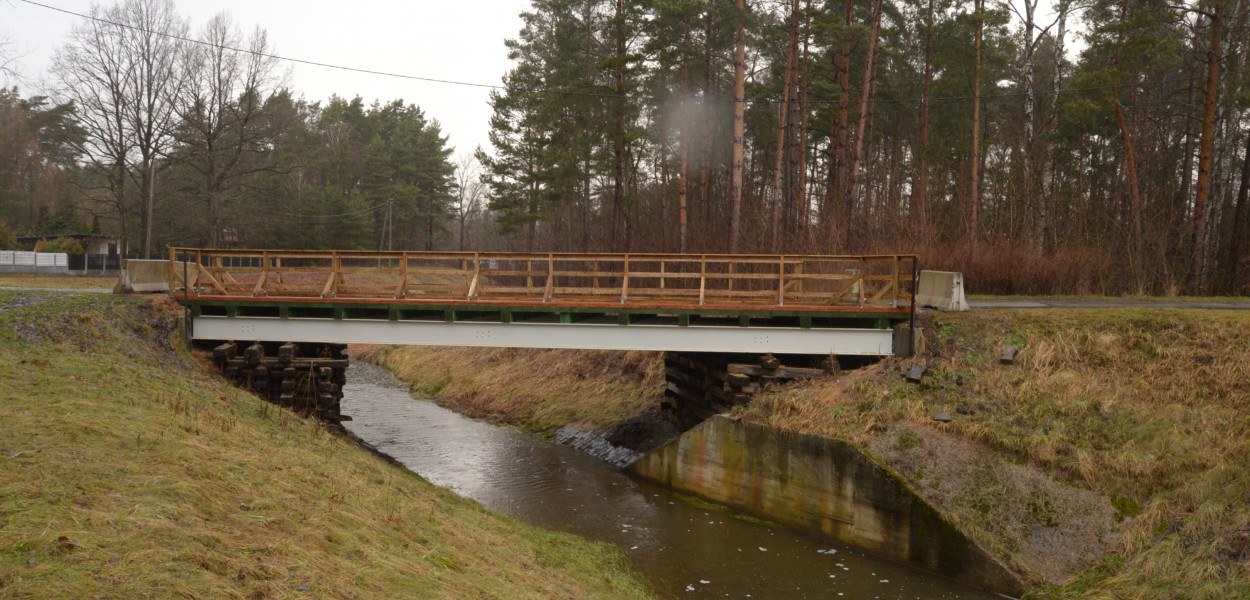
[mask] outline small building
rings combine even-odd
[[[73,272],[96,271],[115,271],[120,269],[121,260],[128,252],[126,244],[118,238],[111,236],[96,234],[68,233],[18,237],[17,242],[32,249],[41,240],[52,240],[60,238],[77,240],[85,252],[80,255],[69,255],[69,270]]]

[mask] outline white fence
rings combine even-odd
[[[68,258],[67,253],[42,253],[18,251],[0,251],[0,273],[69,273]]]

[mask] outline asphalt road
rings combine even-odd
[[[1025,299],[996,299],[968,300],[969,305],[974,309],[1035,309],[1058,308],[1149,308],[1250,310],[1250,301],[1194,301],[1163,299],[1117,300],[1113,299],[1099,300],[1060,299],[1029,298]]]
[[[1088,300],[1070,299],[1021,298],[1023,299],[988,299],[968,300],[969,305],[974,309],[1036,309],[1059,308],[1148,308],[1250,310],[1250,299],[1233,301],[1191,301],[1166,299],[1108,300],[1094,299]],[[0,286],[0,290],[56,292],[65,293],[112,293],[112,289],[70,288],[53,288]]]

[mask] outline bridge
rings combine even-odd
[[[188,308],[192,340],[565,348],[699,352],[884,356],[895,353],[894,325],[914,319],[917,261],[915,255],[773,255],[315,251],[170,248],[168,273],[171,295]]]

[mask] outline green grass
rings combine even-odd
[[[51,288],[90,289],[111,289],[117,284],[118,278],[114,276],[84,275],[21,274],[3,273],[0,277],[0,287]]]
[[[570,424],[586,429],[605,428],[658,406],[664,387],[663,365],[659,353],[640,352],[433,347],[412,346],[400,347],[356,347],[355,357],[384,366],[410,385],[414,394],[436,399],[438,403],[470,416],[511,424],[531,432],[546,433]]]
[[[528,526],[490,512],[366,452],[314,422],[296,417],[205,373],[190,356],[175,349],[170,305],[108,296],[53,296],[36,293],[0,291],[0,598],[647,598],[647,588],[633,573],[622,553],[609,546]]]
[[[933,314],[927,325],[926,350],[914,360],[890,359],[839,379],[778,388],[758,396],[742,415],[778,428],[843,438],[865,447],[901,424],[972,441],[1002,458],[1036,468],[1105,496],[1121,515],[1123,533],[1107,543],[1104,554],[1064,584],[1033,588],[1030,597],[1107,599],[1250,598],[1250,313],[1210,310],[1099,309],[1095,310],[995,311]],[[900,375],[916,361],[931,368],[921,386],[906,383]],[[1003,343],[1024,344],[1015,366],[996,362]],[[955,420],[942,425],[931,418],[938,411],[952,411]],[[994,526],[965,519],[965,527]]]

